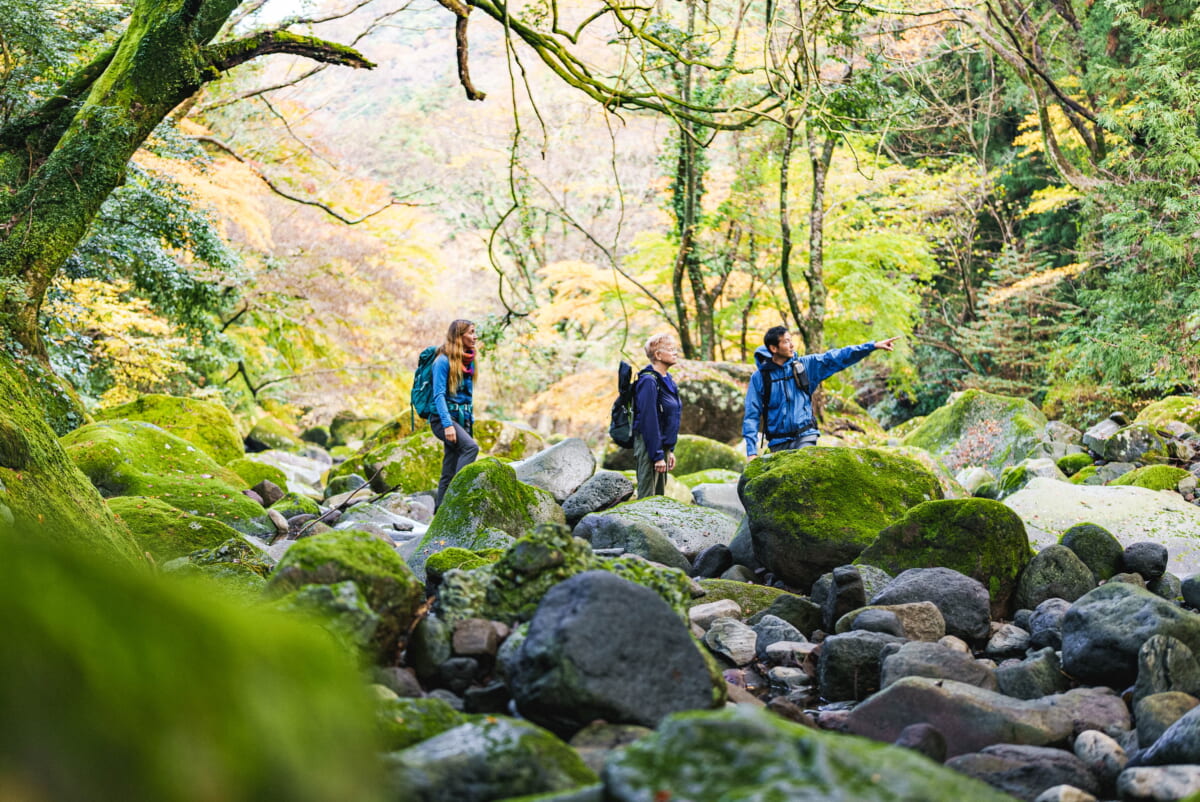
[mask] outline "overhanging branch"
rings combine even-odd
[[[357,68],[373,69],[376,65],[350,47],[314,37],[302,36],[285,31],[275,30],[258,33],[241,39],[209,45],[203,51],[207,63],[217,71],[223,73],[236,66],[263,55],[283,53],[305,57],[319,62]]]

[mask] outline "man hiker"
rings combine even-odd
[[[760,419],[764,421],[764,438],[772,453],[815,445],[819,434],[812,407],[812,395],[823,380],[863,359],[874,350],[892,351],[897,337],[832,350],[818,354],[800,356],[796,354],[791,337],[786,327],[777,325],[766,332],[763,346],[756,350],[755,357],[758,369],[751,378],[745,401],[743,431],[749,460],[757,457]]]

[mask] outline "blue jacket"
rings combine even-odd
[[[456,393],[448,393],[449,367],[448,357],[443,353],[435,358],[432,369],[433,401],[443,429],[448,428],[456,421],[469,431],[473,422],[472,396],[473,390],[473,376],[464,374]]]
[[[678,438],[681,416],[681,405],[677,387],[670,375],[661,375],[656,380],[654,376],[640,372],[634,387],[634,432],[642,436],[653,462],[665,459],[665,452],[674,450]]]
[[[764,394],[763,373],[767,372],[772,377],[770,407],[766,412],[767,428],[771,436],[768,445],[773,447],[802,435],[818,433],[813,413],[811,394],[823,380],[863,359],[875,349],[874,341],[811,355],[795,355],[783,365],[776,365],[767,346],[760,346],[754,354],[759,369],[751,377],[745,401],[743,432],[748,455],[756,455]],[[798,361],[806,368],[810,389],[808,393],[803,392],[793,378],[792,363]]]

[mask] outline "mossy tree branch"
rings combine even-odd
[[[317,38],[297,35],[287,31],[275,30],[258,33],[241,39],[209,45],[202,50],[202,54],[212,68],[222,73],[251,60],[269,54],[292,54],[320,62],[355,68],[371,69],[377,66],[352,48]]]

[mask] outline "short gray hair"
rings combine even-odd
[[[648,339],[645,345],[645,351],[646,355],[650,360],[654,361],[656,351],[660,350],[665,343],[674,343],[674,336],[669,333],[661,333],[652,336]]]

